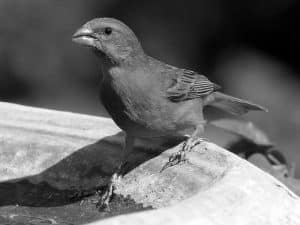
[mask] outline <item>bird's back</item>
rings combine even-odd
[[[193,129],[193,125],[198,121],[203,123],[202,108],[202,101],[198,99],[178,103],[170,101],[166,95],[165,90],[173,83],[176,76],[176,67],[169,66],[151,58],[149,58],[145,65],[141,64],[141,66],[134,69],[118,68],[103,71],[106,78],[101,87],[100,93],[102,102],[107,110],[119,127],[129,133],[131,133],[135,136],[151,137],[158,136],[182,136],[186,129]]]

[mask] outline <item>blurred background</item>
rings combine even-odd
[[[141,41],[147,53],[172,65],[198,71],[223,87],[224,92],[256,102],[269,108],[269,113],[252,113],[245,118],[254,121],[286,155],[288,159],[298,164],[297,174],[300,175],[300,156],[298,149],[300,142],[300,78],[299,47],[300,34],[298,26],[300,2],[296,0],[270,0],[266,1],[256,0],[241,1],[235,0],[216,0],[182,1],[178,0],[152,1],[133,0],[129,1],[113,0],[29,0],[25,1],[11,0],[0,0],[0,100],[34,106],[97,115],[107,115],[99,102],[98,94],[100,67],[96,57],[89,51],[71,43],[71,36],[77,28],[94,17],[114,17],[123,21],[133,29]]]

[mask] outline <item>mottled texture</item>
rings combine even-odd
[[[180,146],[169,149],[164,148],[165,152],[159,155],[149,149],[149,143],[144,144],[140,143],[134,148],[134,154],[129,158],[130,172],[126,174],[121,182],[116,185],[116,192],[117,196],[113,198],[112,210],[115,210],[115,204],[122,204],[124,197],[128,197],[137,205],[127,209],[125,204],[122,213],[139,211],[138,205],[151,206],[158,209],[136,213],[99,221],[103,214],[99,214],[93,205],[84,202],[81,207],[77,201],[81,198],[68,199],[66,195],[74,193],[74,189],[88,190],[100,180],[104,185],[117,166],[122,150],[121,145],[124,137],[111,120],[89,116],[34,108],[5,103],[0,103],[0,175],[1,179],[0,188],[1,203],[0,208],[0,222],[11,224],[29,223],[36,224],[46,223],[53,224],[84,224],[88,222],[98,222],[95,224],[115,224],[148,225],[163,224],[168,225],[181,224],[213,224],[253,225],[258,224],[283,225],[300,224],[300,205],[299,198],[276,179],[237,156],[211,143],[207,143],[207,151],[200,151],[198,146],[188,156],[189,162],[179,167],[171,167],[160,173],[161,165],[167,161],[169,156],[180,148]]]

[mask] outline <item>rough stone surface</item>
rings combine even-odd
[[[155,148],[143,140],[139,142],[129,160],[128,172],[123,179],[116,183],[116,192],[111,213],[98,212],[89,201],[81,201],[83,196],[91,196],[96,185],[105,185],[118,165],[123,135],[110,119],[46,110],[5,103],[0,103],[0,224],[84,224],[90,222],[94,224],[237,224],[300,224],[300,202],[298,197],[275,178],[229,152],[211,143],[196,147],[194,151],[187,154],[189,162],[160,171],[170,155],[179,149],[180,145],[168,149],[162,146]],[[112,216],[130,212],[134,213],[117,216]],[[112,215],[109,219],[101,220]]]

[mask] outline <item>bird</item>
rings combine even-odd
[[[75,43],[91,48],[97,57],[101,66],[102,76],[100,88],[100,99],[115,123],[125,132],[125,142],[122,153],[122,162],[118,170],[112,177],[107,189],[100,199],[97,205],[108,208],[113,188],[113,180],[119,176],[121,169],[131,152],[137,138],[181,138],[186,137],[182,149],[170,157],[169,161],[162,168],[167,168],[185,160],[185,154],[198,144],[203,142],[204,127],[206,123],[202,110],[207,106],[211,106],[238,116],[251,111],[268,111],[264,107],[220,92],[220,86],[210,81],[206,76],[191,70],[176,67],[163,62],[148,55],[144,50],[139,40],[133,31],[125,24],[119,20],[112,18],[95,18],[85,23],[73,34],[72,39]]]

